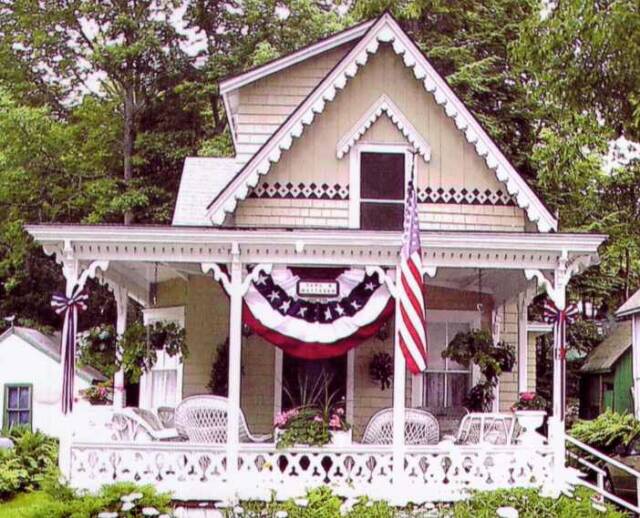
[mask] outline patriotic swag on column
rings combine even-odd
[[[63,314],[63,326],[61,340],[61,355],[63,371],[61,403],[63,415],[73,410],[76,344],[79,312],[86,310],[87,306],[88,294],[83,290],[81,286],[76,285],[68,298],[65,294],[55,294],[52,299],[51,304],[57,314]]]

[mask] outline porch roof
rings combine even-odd
[[[246,263],[268,262],[276,264],[365,265],[396,266],[398,259],[403,233],[394,231],[366,231],[358,229],[315,229],[179,227],[166,225],[90,225],[42,224],[27,225],[26,229],[49,254],[67,252],[79,260],[123,260],[189,262],[228,262],[235,253]],[[431,230],[421,232],[423,260],[426,265],[439,267],[522,268],[552,269],[556,267],[558,258],[564,254],[569,262],[580,259],[588,264],[597,261],[597,250],[607,237],[603,234],[451,231],[438,231]]]

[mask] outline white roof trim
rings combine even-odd
[[[247,163],[241,172],[229,184],[226,190],[209,205],[207,214],[214,224],[222,224],[226,214],[234,211],[238,200],[245,199],[250,189],[257,184],[260,176],[266,174],[273,163],[279,161],[282,151],[290,148],[294,138],[301,137],[305,125],[310,125],[317,114],[324,110],[326,103],[334,99],[338,89],[343,89],[349,79],[357,74],[359,66],[364,66],[370,54],[375,54],[381,42],[391,43],[395,53],[401,56],[406,66],[412,69],[416,78],[423,82],[426,91],[432,94],[436,101],[455,122],[458,129],[463,132],[468,142],[474,145],[477,153],[495,173],[498,180],[504,183],[509,194],[514,196],[520,208],[525,209],[530,220],[536,222],[539,232],[557,231],[557,222],[464,105],[421,53],[414,43],[402,30],[390,14],[383,14],[365,35],[332,71],[325,78],[269,140]]]
[[[227,79],[220,82],[220,92],[224,96],[229,92],[235,90],[269,75],[349,42],[360,37],[365,34],[370,27],[375,23],[375,20],[370,20],[326,38],[319,42],[303,48],[297,51],[265,64],[265,65],[248,71],[239,75]]]
[[[431,150],[430,146],[424,138],[396,105],[387,95],[383,94],[365,113],[361,118],[339,141],[337,147],[337,158],[341,159],[378,119],[384,112],[405,137],[414,147],[424,159],[427,163],[431,157]]]

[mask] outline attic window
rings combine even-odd
[[[402,230],[403,222],[405,183],[405,152],[397,153],[375,152],[361,152],[360,157],[360,228],[366,230]]]

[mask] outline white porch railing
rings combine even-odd
[[[346,447],[304,448],[277,450],[273,444],[242,444],[239,451],[237,480],[227,477],[225,445],[205,445],[189,443],[100,443],[76,442],[71,446],[70,481],[74,487],[93,491],[103,485],[117,481],[132,481],[143,484],[153,484],[161,491],[170,491],[177,500],[271,499],[273,494],[278,499],[303,496],[308,489],[324,485],[331,487],[336,494],[346,497],[368,496],[374,499],[385,499],[393,503],[457,500],[464,497],[469,490],[551,486],[553,473],[553,452],[547,445],[535,448],[520,446],[458,446],[450,443],[421,447],[407,447],[404,457],[403,480],[394,485],[392,478],[393,451],[390,446],[355,445]]]

